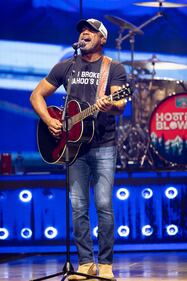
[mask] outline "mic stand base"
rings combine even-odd
[[[67,262],[64,266],[62,272],[60,272],[46,276],[44,276],[40,278],[34,279],[30,279],[30,281],[40,281],[45,280],[56,277],[62,275],[63,275],[61,281],[63,281],[69,276],[75,275],[79,276],[86,277],[85,279],[93,279],[109,281],[116,281],[116,279],[112,278],[113,279],[101,277],[100,276],[92,275],[76,272],[75,272],[71,263]],[[84,279],[83,277],[82,279]]]

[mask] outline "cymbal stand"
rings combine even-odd
[[[119,35],[116,39],[116,48],[118,51],[118,61],[122,60],[120,58],[121,46],[122,40],[122,36],[124,29],[125,28],[120,27],[119,34]]]
[[[121,45],[123,42],[124,41],[130,37],[131,49],[131,57],[132,61],[134,58],[132,58],[132,52],[134,55],[134,44],[132,36],[133,38],[135,34],[136,33],[140,33],[141,29],[157,19],[163,16],[163,15],[164,14],[159,11],[156,15],[151,18],[143,23],[135,29],[129,28],[131,30],[124,36],[122,36],[123,32],[125,28],[120,26],[119,35],[116,39],[116,48],[118,51],[118,59],[120,62],[120,57]],[[132,50],[132,43],[133,45],[133,53]],[[133,36],[132,34],[133,32]]]
[[[155,64],[157,61],[157,59],[155,55],[153,55],[152,58],[152,67],[151,78],[153,81],[156,74],[155,65]]]
[[[139,152],[140,156],[140,159],[139,157],[135,157],[135,162],[138,161],[141,168],[142,168],[146,159],[147,159],[149,165],[154,167],[154,162],[150,153],[149,149],[150,145],[150,140],[148,139],[147,141],[147,135],[138,123],[135,124],[135,117],[133,113],[132,119],[132,123],[128,125],[128,127],[125,136],[123,136],[123,140],[128,138],[128,137],[131,138],[131,135],[136,137],[138,136],[139,140],[137,144],[137,149],[133,151],[136,153]],[[135,36],[136,30],[131,29],[123,38],[122,36],[122,32],[123,31],[119,32],[119,37],[116,39],[117,45],[118,50],[120,51],[122,42],[128,38],[131,46],[131,78],[130,76],[131,81],[129,81],[130,85],[134,88],[136,82],[134,78],[134,64],[133,66],[134,58],[134,54]],[[157,14],[139,26],[138,29],[140,30],[144,27],[150,23],[163,16],[159,11]],[[136,93],[135,92],[134,99],[132,99],[132,108],[134,108],[134,103],[137,99]],[[132,158],[127,151],[125,154],[126,159],[128,159]],[[154,78],[155,72],[155,64],[153,61],[153,70],[152,74]],[[122,122],[120,122],[120,126],[119,131],[120,131]],[[120,58],[119,55],[118,53],[118,58]],[[123,132],[118,132],[121,134]]]
[[[134,53],[135,39],[135,35],[136,33],[140,33],[142,28],[146,26],[157,19],[163,16],[163,13],[159,12],[157,14],[148,20],[143,23],[135,29],[130,28],[128,34],[122,37],[122,34],[124,30],[124,28],[120,27],[119,35],[117,39],[116,40],[116,47],[118,50],[118,59],[120,62],[120,57],[121,45],[123,41],[129,38],[129,40],[131,48],[131,78],[130,76],[131,82],[131,86],[133,87],[135,83],[134,78],[134,68],[133,64],[134,60]],[[154,77],[155,73],[155,64],[153,64],[153,70],[152,74]]]
[[[146,159],[148,163],[148,164],[154,168],[155,168],[155,166],[153,158],[150,152],[150,138],[148,137],[147,141],[146,139],[147,143],[144,147],[143,155],[142,156],[140,162],[140,167],[142,168],[145,162]]]
[[[129,31],[129,36],[130,40],[129,40],[131,47],[131,76],[133,80],[134,68],[134,54],[135,38],[135,32],[132,30]]]
[[[139,30],[141,30],[141,29],[157,19],[163,16],[163,13],[159,12],[157,14],[148,20],[144,22],[144,23],[139,26],[138,27]],[[129,33],[125,35],[125,36],[121,38],[121,43],[125,40],[131,36],[130,31]]]

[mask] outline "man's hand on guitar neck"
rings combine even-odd
[[[106,112],[110,111],[112,109],[113,103],[112,101],[108,100],[106,95],[100,98],[96,101],[96,105],[99,111]]]
[[[115,101],[110,99],[109,100],[107,95],[102,95],[104,96],[100,98],[96,101],[96,105],[99,111],[106,112],[110,111],[114,114],[121,114],[124,110],[126,102],[126,100],[124,99],[119,100]],[[125,87],[125,85],[122,87],[116,86],[112,86],[111,89],[111,95],[119,91]]]
[[[103,96],[103,97],[97,100],[96,105],[99,111],[105,112],[109,112],[110,110],[113,114],[117,115],[116,114],[118,115],[123,113],[124,109],[126,103],[125,99],[123,99],[119,101],[112,101],[107,99],[108,96]]]

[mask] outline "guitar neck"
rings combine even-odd
[[[78,123],[94,113],[95,112],[100,110],[97,107],[96,103],[88,107],[82,111],[78,113],[71,117],[71,124],[72,126]],[[130,101],[132,93],[130,88],[128,84],[127,87],[124,87],[118,91],[117,91],[112,94],[108,96],[105,96],[105,100],[110,101],[116,101],[121,99],[125,99],[125,100],[129,99]]]
[[[71,117],[72,126],[73,125],[74,125],[78,123],[83,120],[97,111],[99,111],[96,105],[96,103],[92,105],[80,112]],[[108,100],[112,100],[112,95],[109,96],[105,98]]]

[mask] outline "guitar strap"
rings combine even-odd
[[[100,75],[99,82],[97,88],[96,96],[96,100],[101,97],[105,95],[106,88],[107,84],[108,78],[110,67],[112,60],[113,59],[107,56],[103,56],[103,57],[100,69]],[[68,82],[67,90],[67,94],[71,93],[70,92],[72,78],[71,76]],[[98,112],[95,112],[94,116],[97,117]],[[67,103],[67,99],[66,97],[66,101]],[[74,65],[75,67],[75,62]],[[65,111],[64,112],[65,114]]]
[[[110,57],[104,56],[103,57],[103,58],[100,70],[100,74],[99,83],[97,88],[96,99],[101,97],[105,94],[106,88],[107,83],[108,79],[109,72],[112,59]]]
[[[103,56],[103,59],[101,64],[100,73],[99,83],[98,84],[96,96],[96,101],[99,97],[100,98],[105,95],[106,88],[108,80],[109,73],[110,67],[112,60],[113,59],[107,56]],[[95,118],[97,116],[98,112],[96,112],[95,114]]]

